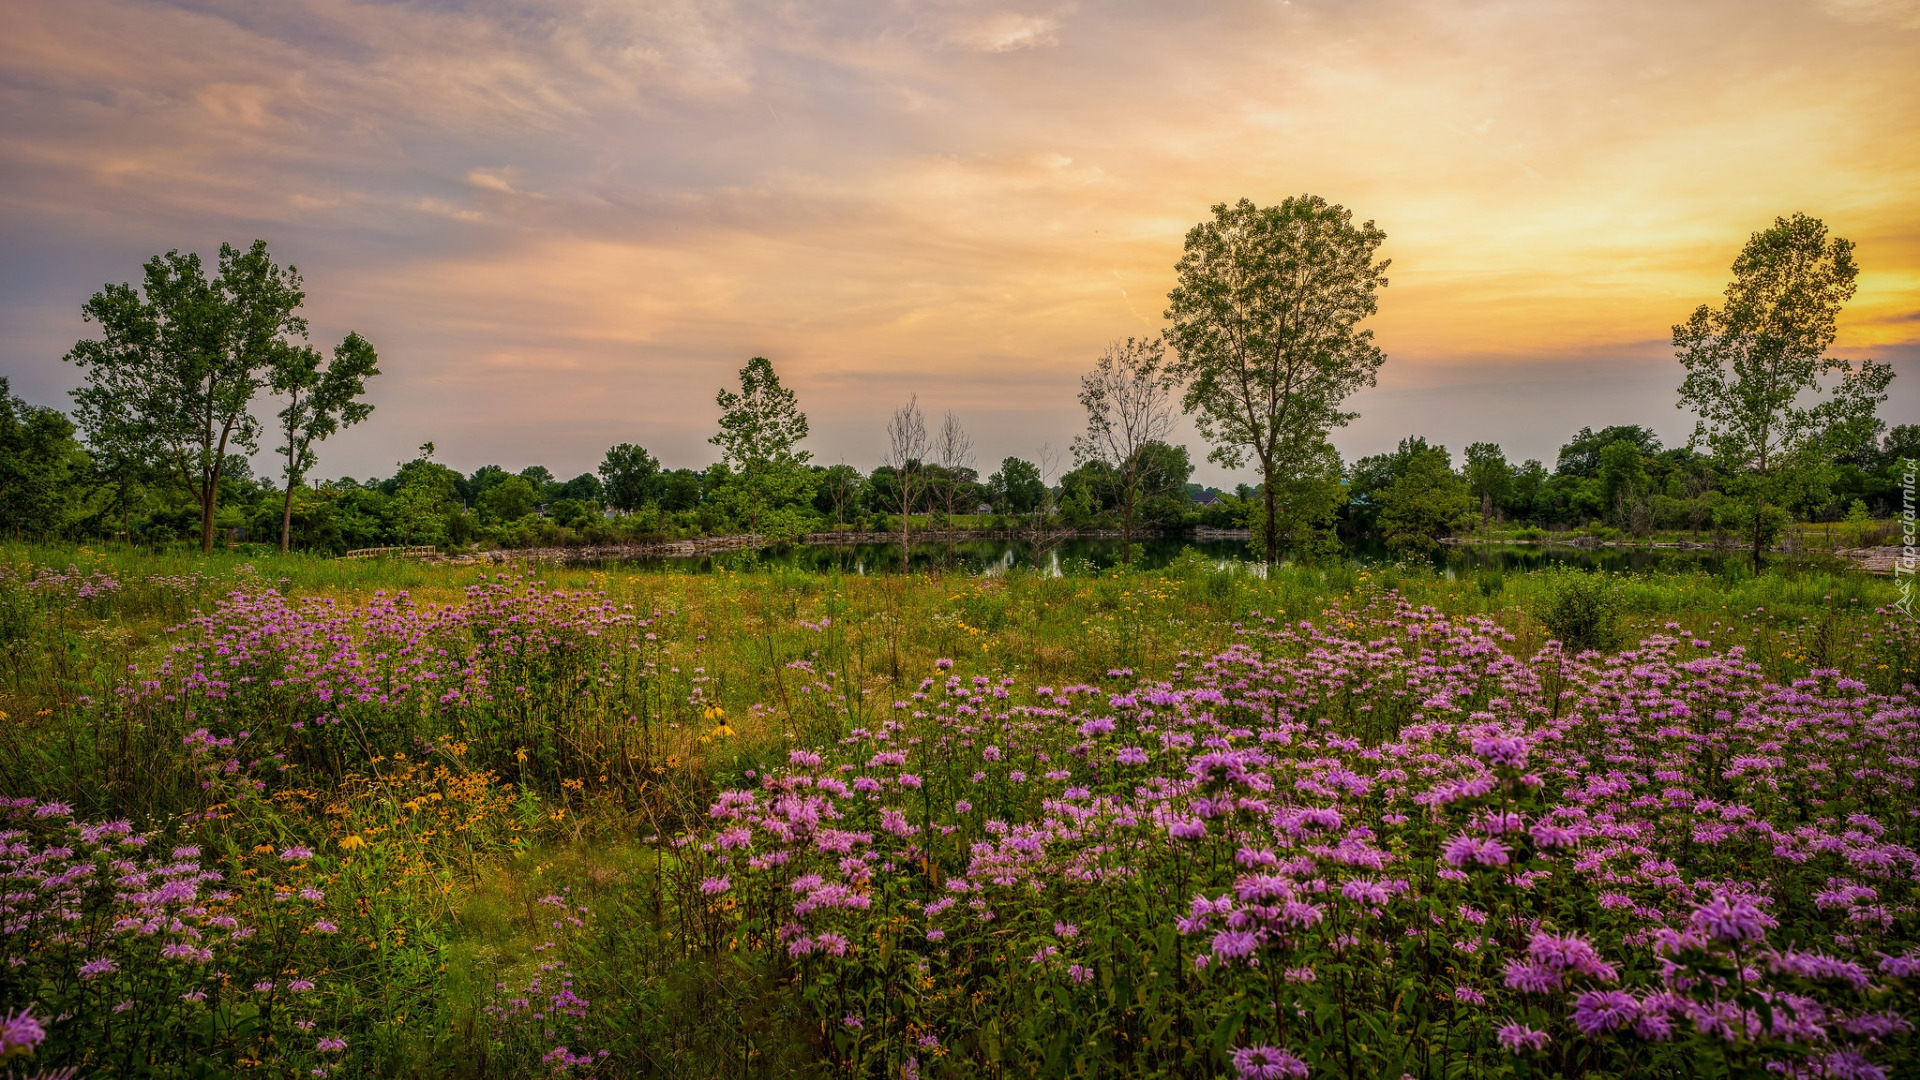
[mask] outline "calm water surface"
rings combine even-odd
[[[1104,570],[1118,563],[1121,545],[1117,539],[1077,538],[1045,546],[1010,540],[975,540],[962,542],[914,544],[909,563],[900,544],[808,545],[780,552],[723,554],[633,561],[624,565],[691,572],[738,571],[767,567],[864,574],[934,570],[976,574],[998,574],[1014,568],[1040,568],[1056,574],[1090,566]],[[1516,546],[1444,547],[1427,556],[1434,566],[1450,577],[1473,573],[1486,566],[1521,572],[1557,564],[1610,571],[1691,570],[1717,571],[1727,555],[1705,551]],[[1134,542],[1136,564],[1146,569],[1161,569],[1190,547],[1215,562],[1258,562],[1245,540],[1158,538]],[[1358,544],[1347,551],[1349,560],[1360,567],[1395,562],[1395,555],[1376,542]]]

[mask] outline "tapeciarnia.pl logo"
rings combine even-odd
[[[1916,618],[1914,580],[1916,569],[1916,458],[1904,458],[1902,473],[1903,506],[1901,515],[1902,549],[1894,561],[1893,569],[1899,595],[1896,606],[1911,619]]]

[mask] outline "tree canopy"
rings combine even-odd
[[[1271,563],[1278,555],[1277,495],[1283,484],[1313,467],[1329,429],[1346,424],[1354,415],[1341,405],[1357,389],[1373,385],[1384,357],[1360,322],[1377,311],[1377,290],[1386,286],[1389,262],[1372,258],[1386,235],[1370,221],[1355,226],[1350,211],[1317,196],[1303,195],[1263,208],[1246,199],[1213,207],[1213,218],[1189,230],[1165,316],[1172,324],[1166,335],[1179,357],[1170,372],[1188,384],[1182,403],[1213,447],[1208,459],[1234,469],[1251,457],[1261,469],[1265,557]]]
[[[1780,499],[1783,464],[1810,465],[1813,458],[1857,442],[1873,422],[1894,373],[1887,364],[1865,359],[1857,367],[1826,352],[1835,339],[1838,313],[1855,292],[1857,272],[1851,241],[1828,237],[1823,221],[1797,213],[1752,236],[1733,264],[1733,277],[1719,308],[1703,304],[1673,330],[1673,344],[1685,374],[1677,405],[1698,417],[1693,437],[1740,477],[1750,503],[1753,558],[1757,566],[1767,539],[1765,504]]]

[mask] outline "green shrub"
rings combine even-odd
[[[1614,580],[1604,572],[1575,570],[1563,567],[1542,571],[1546,578],[1543,604],[1536,614],[1551,636],[1569,650],[1608,649],[1617,646],[1620,601]]]

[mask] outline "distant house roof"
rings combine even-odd
[[[994,512],[991,504],[981,503],[974,513],[981,514],[990,514]]]

